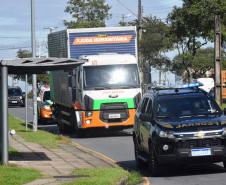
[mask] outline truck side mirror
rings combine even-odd
[[[37,101],[41,101],[41,98],[39,97],[37,97]]]
[[[149,122],[151,119],[149,115],[141,113],[139,116],[139,118],[142,122],[143,121]]]

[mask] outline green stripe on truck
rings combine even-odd
[[[126,99],[112,99],[98,100],[94,100],[94,104],[93,106],[94,110],[100,110],[101,104],[106,103],[127,103],[129,109],[130,108],[135,108],[135,106],[133,98],[130,98]]]

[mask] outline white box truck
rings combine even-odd
[[[85,131],[96,128],[121,129],[132,127],[134,123],[134,119],[135,111],[141,97],[141,92],[138,67],[137,52],[137,44],[136,27],[107,27],[103,28],[69,29],[49,34],[48,39],[49,57],[63,57],[84,59],[85,63],[77,68],[66,71],[57,71],[51,73],[51,95],[56,108],[55,111],[59,127],[61,132],[70,127],[74,127],[77,135],[83,135]]]

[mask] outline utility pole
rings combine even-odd
[[[139,41],[142,37],[142,7],[141,0],[138,0],[138,27]]]
[[[217,15],[215,17],[215,98],[216,102],[220,105],[222,104],[222,100],[221,81],[221,26],[220,17],[221,16]]]
[[[33,131],[36,132],[37,130],[37,76],[38,75],[34,74],[32,76],[32,81],[33,97]],[[36,56],[36,50],[35,33],[35,0],[31,0],[31,39],[32,53],[32,57],[35,58]]]

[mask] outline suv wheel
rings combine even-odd
[[[223,165],[226,172],[226,161],[223,161]]]
[[[144,167],[144,163],[145,165],[144,161],[143,161],[137,156],[141,154],[140,153],[137,140],[134,136],[134,149],[135,159],[136,165],[139,169],[140,168]]]
[[[152,176],[158,176],[159,172],[159,164],[158,164],[154,150],[154,146],[152,144],[150,148],[149,146],[149,157],[148,164],[149,162],[148,166]]]

